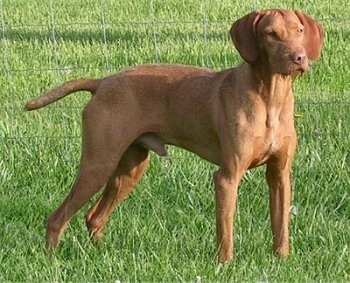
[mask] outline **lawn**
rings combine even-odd
[[[38,282],[49,281],[168,282],[172,281],[233,282],[350,282],[350,276],[350,82],[350,19],[348,13],[349,4],[346,0],[324,1],[248,1],[180,0],[84,1],[44,0],[30,1],[24,0],[0,1],[0,265],[0,281],[19,281]],[[187,152],[170,147],[170,157],[161,158],[152,154],[152,162],[145,176],[129,198],[116,209],[109,222],[101,245],[95,246],[90,243],[83,217],[88,207],[84,207],[71,222],[55,255],[49,255],[44,248],[45,222],[48,216],[61,202],[69,190],[75,176],[80,156],[81,109],[89,98],[88,93],[72,96],[36,112],[26,113],[22,110],[25,102],[53,86],[66,80],[84,76],[103,77],[125,67],[146,63],[179,63],[222,69],[237,65],[241,60],[229,39],[228,31],[233,21],[255,9],[264,9],[274,7],[303,10],[321,22],[326,31],[325,45],[321,59],[313,64],[311,72],[294,82],[297,115],[298,149],[293,168],[294,197],[292,201],[298,212],[291,219],[291,256],[286,260],[279,260],[272,255],[270,225],[268,211],[268,195],[264,178],[264,168],[255,169],[247,173],[240,187],[239,203],[235,224],[235,239],[236,257],[232,263],[222,266],[217,265],[215,257],[215,217],[212,175],[217,168]]]

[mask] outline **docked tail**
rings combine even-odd
[[[28,102],[25,106],[25,110],[28,111],[34,110],[43,107],[56,101],[72,93],[79,91],[90,91],[93,95],[99,86],[100,80],[96,79],[88,78],[81,78],[83,79],[78,79],[66,82],[48,91],[39,97],[32,100]]]

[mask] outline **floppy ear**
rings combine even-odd
[[[256,24],[261,16],[259,12],[254,11],[238,20],[231,26],[230,32],[231,38],[235,46],[243,59],[249,63],[255,63],[258,59],[258,46],[255,35],[255,30]]]
[[[314,60],[318,59],[320,56],[323,43],[324,33],[324,31],[321,25],[307,15],[303,13],[298,11],[294,11],[297,16],[302,24],[304,25],[304,47],[306,51],[308,59]]]

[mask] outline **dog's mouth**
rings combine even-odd
[[[302,64],[299,64],[292,62],[291,63],[288,70],[287,69],[286,75],[296,76],[301,75],[308,71],[309,70],[309,66],[307,62]]]
[[[297,76],[302,75],[309,70],[309,65],[307,59],[306,61],[297,63],[288,59],[289,60],[279,60],[280,64],[276,65],[275,63],[274,68],[275,72],[280,74],[284,76]],[[284,65],[283,63],[284,61]]]
[[[301,75],[307,71],[305,68],[304,68],[298,67],[300,68],[295,68],[291,73],[291,75]]]

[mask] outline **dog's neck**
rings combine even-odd
[[[293,77],[290,75],[284,75],[277,73],[273,73],[266,70],[268,68],[264,67],[254,66],[247,64],[250,71],[252,75],[252,79],[256,82],[254,84],[258,87],[257,92],[261,97],[265,103],[267,108],[271,108],[280,109],[285,103],[287,97],[292,95],[292,85]]]
[[[251,78],[254,82],[254,84],[257,88],[257,95],[259,95],[264,104],[266,108],[267,120],[266,119],[267,126],[273,128],[276,123],[280,120],[282,116],[289,116],[293,117],[294,105],[294,100],[292,91],[292,87],[293,77],[289,75],[284,75],[270,72],[266,71],[266,67],[262,68],[255,68],[247,63],[249,69],[252,76]]]
[[[292,96],[292,80],[290,76],[283,76],[279,74],[274,74],[270,79],[267,86],[265,81],[262,85],[262,90],[261,95],[266,105],[267,117],[267,128],[273,128],[278,122],[282,116],[287,116],[293,112],[294,105],[294,100]],[[285,111],[285,106],[287,102],[291,103],[288,110],[292,110],[292,112]]]
[[[259,79],[259,93],[262,98],[267,105],[275,108],[279,108],[285,103],[287,96],[292,95],[292,79],[290,76],[286,76],[279,74],[274,74],[266,79]]]

